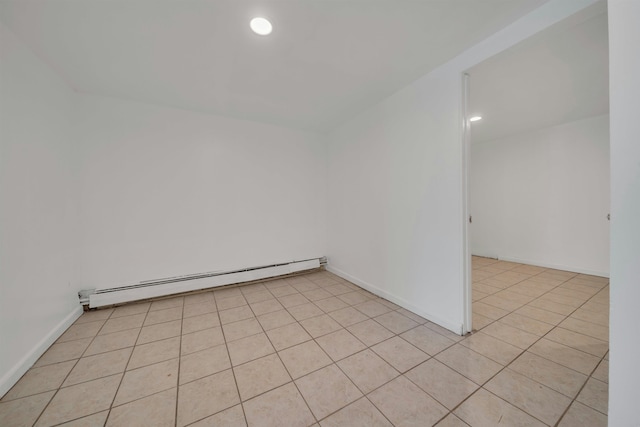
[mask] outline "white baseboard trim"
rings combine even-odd
[[[609,278],[609,273],[600,271],[591,270],[580,268],[564,265],[541,262],[533,260],[529,260],[512,257],[508,257],[498,256],[497,259],[505,261],[525,264],[542,267],[573,272],[583,274]]]
[[[456,324],[446,321],[438,317],[425,312],[418,307],[399,297],[381,289],[378,287],[357,278],[341,270],[327,264],[325,268],[328,271],[363,288],[372,293],[388,300],[434,323],[445,328],[458,335],[462,335],[463,327],[462,323]]]
[[[40,357],[67,329],[72,324],[80,317],[83,312],[83,306],[79,305],[69,313],[65,318],[52,328],[50,332],[44,337],[17,363],[6,373],[0,379],[0,397],[7,393],[33,365]]]

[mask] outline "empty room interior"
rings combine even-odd
[[[640,299],[640,119],[640,54],[640,2],[633,0],[335,0],[112,0],[0,0],[0,426],[640,426],[635,391],[640,384],[637,304]]]

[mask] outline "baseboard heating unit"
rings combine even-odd
[[[159,297],[228,285],[270,278],[307,270],[318,269],[325,261],[324,257],[299,261],[294,261],[286,263],[240,269],[231,271],[222,271],[196,274],[141,282],[135,284],[119,287],[98,289],[89,291],[83,290],[79,294],[81,304],[94,308]]]

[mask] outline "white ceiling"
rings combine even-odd
[[[77,91],[212,113],[317,131],[326,131],[404,86],[542,4],[547,0],[291,0],[283,1],[199,0],[0,0],[0,19],[40,57],[54,69]],[[261,37],[249,32],[248,21],[256,15],[265,15],[273,21],[274,30],[271,36]]]
[[[580,119],[609,113],[608,34],[606,3],[600,2],[580,14],[544,31],[512,48],[489,59],[469,70],[470,80],[470,113],[481,115],[483,120],[472,123],[472,142],[477,143],[545,128]]]

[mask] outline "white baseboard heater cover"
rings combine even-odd
[[[89,308],[93,308],[158,297],[245,282],[269,278],[306,270],[320,268],[320,258],[301,261],[295,261],[288,263],[249,268],[240,270],[216,272],[144,282],[134,285],[115,288],[98,289],[89,296]]]

